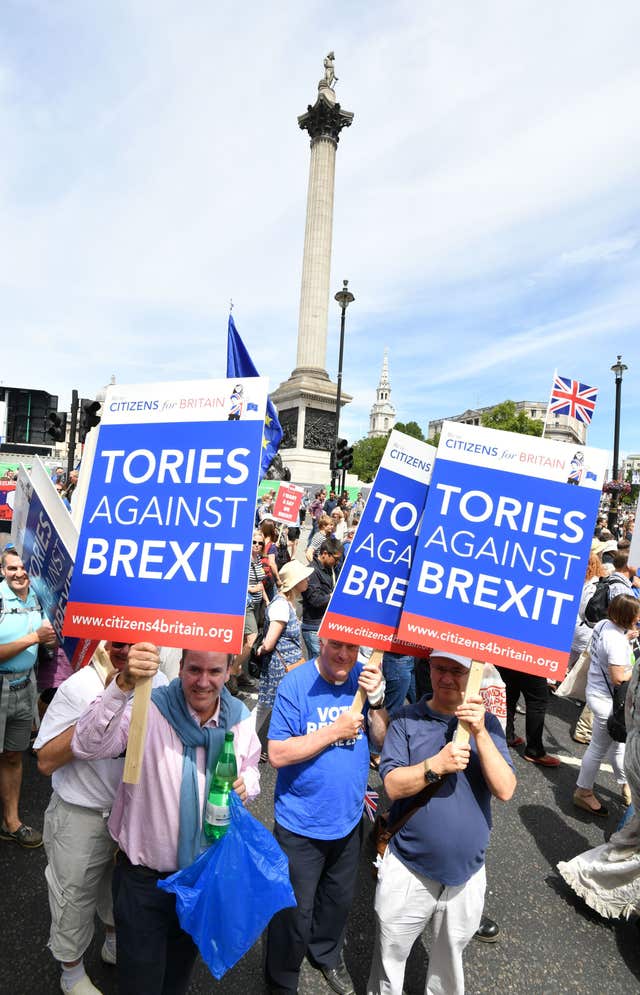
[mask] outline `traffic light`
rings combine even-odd
[[[338,439],[336,458],[336,469],[345,471],[351,469],[353,462],[353,446],[349,446],[347,439]]]
[[[101,408],[100,402],[96,400],[82,399],[80,402],[80,412],[78,438],[80,443],[84,443],[87,433],[99,424],[100,418],[99,412]]]
[[[0,400],[6,401],[6,425],[5,442],[10,443],[25,443],[31,445],[51,445],[47,430],[49,425],[48,414],[57,410],[58,397],[44,391],[0,386]]]
[[[53,411],[48,413],[48,420],[50,424],[45,433],[56,442],[64,442],[66,438],[66,434],[67,412],[61,412]]]

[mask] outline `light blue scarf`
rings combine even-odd
[[[220,695],[220,707],[218,727],[201,727],[188,710],[180,678],[176,678],[167,686],[156,688],[152,691],[152,701],[176,733],[183,745],[183,762],[180,798],[178,852],[178,864],[181,869],[192,863],[200,854],[202,847],[202,813],[199,802],[196,756],[196,748],[202,747],[206,748],[206,778],[204,798],[205,806],[208,795],[210,780],[223,745],[225,732],[250,715],[244,703],[234,698],[224,686]]]

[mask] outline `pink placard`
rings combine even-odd
[[[304,493],[304,488],[288,483],[281,483],[277,494],[272,513],[273,518],[279,521],[294,525],[297,523],[299,511]]]

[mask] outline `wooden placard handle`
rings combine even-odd
[[[139,781],[146,736],[148,709],[153,683],[153,677],[146,677],[137,681],[134,692],[130,725],[123,777],[124,783],[136,785]]]
[[[484,665],[482,662],[472,661],[464,696],[463,703],[467,701],[470,696],[478,695],[480,689],[482,680]],[[468,745],[470,737],[470,730],[467,723],[459,721],[453,739],[453,743],[461,745]]]
[[[362,688],[358,688],[353,700],[350,711],[356,714],[362,712],[367,697],[367,693]],[[375,666],[380,668],[382,663],[383,651],[379,650],[374,650],[369,659],[368,666]]]

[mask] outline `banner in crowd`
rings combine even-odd
[[[0,481],[0,522],[11,522],[13,513],[13,508],[15,500],[15,494],[16,486],[14,482]]]
[[[103,408],[82,522],[64,632],[94,638],[134,641],[148,640],[167,646],[237,653],[241,647],[268,382],[262,378],[109,386]]]
[[[606,466],[606,452],[533,437],[448,422],[443,427],[399,629],[399,637],[532,674],[561,679],[566,669]]]
[[[272,512],[272,516],[275,520],[295,526],[298,520],[299,511],[304,493],[304,488],[291,483],[281,483],[275,500]]]
[[[400,641],[396,637],[396,630],[400,617],[412,564],[419,525],[426,499],[436,451],[432,446],[394,430],[391,434],[348,554],[339,576],[319,632],[320,636],[395,652],[421,654],[420,646],[411,645],[415,640]]]
[[[15,512],[12,524],[12,540],[21,556],[33,590],[37,597],[45,615],[52,625],[64,652],[75,670],[88,663],[96,647],[96,641],[63,636],[63,622],[72,577],[77,537],[76,529],[47,472],[37,456],[29,473],[21,466],[16,491]]]

